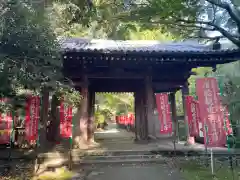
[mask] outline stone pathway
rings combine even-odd
[[[109,125],[106,130],[100,132],[96,132],[95,135],[95,139],[100,145],[99,149],[111,151],[122,151],[133,150],[131,151],[138,150],[143,150],[141,151],[155,149],[158,147],[158,143],[154,142],[155,143],[142,144],[138,144],[134,142],[135,136],[136,135],[132,132],[127,132],[126,130],[117,128],[117,125],[113,123],[109,123]]]
[[[116,124],[109,124],[108,129],[104,131],[95,133],[96,140],[100,145],[100,147],[96,148],[96,152],[102,150],[110,153],[102,155],[107,161],[110,158],[117,161],[116,157],[121,156],[120,159],[124,161],[123,163],[108,163],[90,164],[82,166],[85,173],[80,173],[73,178],[73,180],[136,180],[181,180],[183,179],[180,172],[177,169],[171,158],[167,158],[160,162],[156,163],[150,163],[143,159],[139,158],[139,162],[136,161],[137,155],[141,150],[140,156],[147,152],[158,151],[165,151],[169,152],[174,150],[173,142],[169,139],[156,140],[147,144],[138,144],[134,143],[134,133],[125,131],[125,130],[116,128]],[[179,143],[175,145],[177,151],[198,151],[204,152],[204,146],[200,145],[192,146],[184,146],[184,143]],[[221,152],[226,150],[226,148],[216,148],[213,150]],[[135,163],[130,158],[130,153],[134,157]],[[116,151],[120,152],[122,153],[112,153]],[[128,163],[123,160],[128,160]],[[128,156],[128,158],[122,158]]]
[[[75,180],[130,180],[180,180],[182,179],[179,172],[175,169],[169,166],[169,165],[166,161],[162,161],[157,163],[150,163],[143,158],[144,157],[139,157],[139,162],[136,161],[131,163],[127,162],[132,160],[128,158],[132,156],[137,156],[138,151],[150,151],[158,148],[158,142],[156,142],[145,144],[138,144],[134,143],[134,133],[125,131],[126,130],[116,128],[116,124],[109,124],[108,129],[104,131],[95,133],[96,140],[101,146],[97,149],[103,149],[109,151],[122,151],[121,156],[120,154],[122,160],[124,156],[129,156],[126,161],[126,162],[116,163],[89,164],[81,167],[84,169],[84,174],[81,172],[72,179]],[[108,155],[106,155],[106,160],[111,157]],[[112,156],[119,156],[113,153]]]

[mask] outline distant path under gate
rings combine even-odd
[[[133,150],[131,151],[138,150],[138,151],[151,150],[155,149],[158,147],[158,143],[156,142],[142,143],[138,143],[134,142],[135,136],[134,132],[129,132],[124,129],[118,128],[116,123],[109,123],[109,124],[106,130],[95,132],[95,138],[96,142],[100,145],[98,149],[113,151],[122,151]]]

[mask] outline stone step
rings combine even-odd
[[[134,158],[132,159],[113,159],[97,160],[84,160],[84,159],[77,161],[78,160],[73,160],[73,164],[76,165],[80,164],[83,165],[91,165],[102,164],[106,165],[117,164],[131,164],[148,163],[166,163],[165,158]]]
[[[125,160],[140,159],[144,160],[149,159],[157,159],[164,158],[160,155],[125,155],[115,156],[109,155],[107,156],[86,156],[82,158],[85,160]]]
[[[94,150],[84,151],[72,150],[73,154],[77,154],[81,156],[111,156],[129,155],[151,155],[154,153],[150,152],[153,150],[107,150],[101,149],[103,150],[99,149],[101,150]]]
[[[148,150],[141,151],[139,150],[122,150],[124,151],[112,150],[92,150],[86,151],[72,150],[71,154],[72,154],[73,157],[77,157],[81,158],[86,157],[90,158],[105,157],[123,156],[148,156],[155,155]],[[63,157],[64,155],[64,154],[56,152],[53,152],[49,153],[43,153],[38,155],[39,158],[57,158],[62,155]]]
[[[88,166],[92,166],[100,165],[98,166],[105,165],[109,165],[128,164],[144,164],[159,163],[161,164],[166,163],[165,158],[161,156],[157,155],[122,155],[120,156],[87,156],[83,157],[77,156],[72,156],[71,160],[70,160],[69,156],[52,158],[52,157],[48,158],[47,160],[43,158],[44,162],[44,167],[53,168],[58,167],[62,165],[67,165],[70,163],[73,165],[77,166],[78,165],[83,166],[81,165]],[[38,161],[41,162],[41,161],[42,160]]]

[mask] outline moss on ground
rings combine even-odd
[[[185,162],[180,164],[182,170],[181,171],[182,174],[184,179],[187,180],[240,180],[240,167],[236,168],[235,167],[233,172],[229,167],[226,166],[222,167],[217,167],[215,168],[219,170],[216,170],[214,177],[211,172],[211,168],[203,165],[198,164],[196,161],[192,161],[190,162]],[[234,174],[234,178],[233,176]]]

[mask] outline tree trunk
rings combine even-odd
[[[40,131],[40,135],[39,139],[40,147],[45,146],[47,142],[47,125],[48,117],[49,101],[49,91],[46,89],[44,89],[42,95],[43,93],[43,101],[41,111],[40,120],[42,128],[41,126]]]
[[[51,104],[50,121],[48,137],[49,140],[53,142],[58,142],[60,139],[59,131],[60,123],[59,112],[58,108],[59,104],[59,101],[56,95],[53,95],[52,98]]]
[[[88,94],[88,89],[86,86],[84,89],[83,87],[81,91],[82,99],[79,109],[78,107],[78,110],[76,119],[77,121],[75,127],[74,139],[74,143],[75,147],[81,148],[85,149],[89,142],[88,135],[88,103],[89,103],[88,99],[89,93]]]

